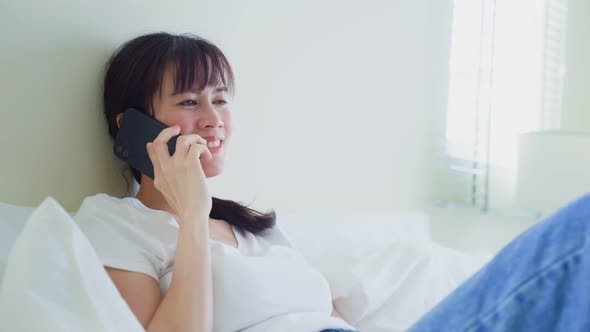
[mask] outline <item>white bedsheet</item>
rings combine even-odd
[[[278,220],[293,242],[315,267],[319,269],[329,281],[336,310],[350,323],[364,332],[391,332],[404,331],[492,257],[491,254],[482,253],[475,256],[434,243],[431,239],[429,215],[419,212],[394,215],[356,214],[278,214]]]

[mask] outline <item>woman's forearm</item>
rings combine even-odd
[[[213,302],[211,261],[209,243],[208,219],[204,221],[189,217],[182,217],[178,237],[173,274],[170,287],[149,324],[147,331],[183,331],[207,331],[213,331]]]

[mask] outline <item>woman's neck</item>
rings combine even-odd
[[[151,178],[142,174],[141,177],[141,184],[139,190],[136,195],[135,198],[139,199],[142,203],[142,204],[151,209],[158,210],[162,210],[168,212],[172,214],[172,210],[165,198],[159,190],[155,187]]]

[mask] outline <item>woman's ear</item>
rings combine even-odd
[[[116,122],[119,129],[120,127],[120,122],[122,118],[123,114],[124,113],[119,113],[116,118]]]

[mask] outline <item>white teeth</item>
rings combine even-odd
[[[207,147],[212,148],[218,147],[220,144],[220,140],[215,140],[217,141],[212,141],[207,143]]]

